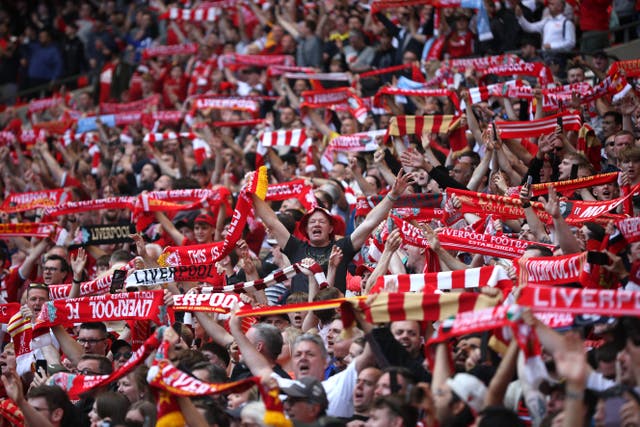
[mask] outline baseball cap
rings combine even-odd
[[[473,412],[477,414],[483,408],[487,387],[478,378],[470,374],[464,373],[458,373],[452,378],[447,379],[446,383],[457,396],[472,409]]]
[[[201,214],[196,217],[194,221],[194,225],[196,223],[204,223],[210,225],[211,227],[215,227],[216,225],[216,220],[209,214],[204,213],[206,214]]]
[[[301,398],[313,403],[319,404],[326,409],[328,405],[328,400],[322,383],[313,377],[304,377],[292,382],[289,386],[281,388],[281,392],[292,398]]]

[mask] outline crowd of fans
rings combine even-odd
[[[636,93],[640,64],[621,66],[603,50],[621,40],[608,29],[636,22],[636,1],[584,0],[576,4],[561,0],[509,2],[293,0],[191,2],[133,1],[34,2],[19,0],[0,7],[0,114],[1,210],[1,315],[17,302],[21,309],[10,319],[0,359],[2,377],[1,424],[41,426],[285,426],[288,421],[270,416],[281,408],[268,390],[280,396],[287,419],[295,425],[404,426],[532,425],[575,426],[640,426],[640,311],[612,317],[576,316],[571,325],[553,329],[533,309],[519,306],[518,325],[530,331],[530,348],[540,342],[542,353],[532,358],[518,338],[505,339],[499,327],[439,340],[445,318],[400,316],[389,302],[387,320],[331,308],[305,310],[304,305],[361,295],[360,306],[374,307],[379,293],[407,292],[397,275],[457,271],[490,266],[506,274],[501,286],[443,293],[471,295],[514,307],[528,284],[521,272],[525,259],[587,253],[588,280],[561,285],[575,288],[626,289],[633,300],[640,284],[640,239],[620,240],[619,222],[638,215],[640,172],[640,105]],[[244,308],[300,304],[295,312],[255,315],[250,323],[236,313],[177,312],[173,326],[114,318],[51,327],[48,343],[26,347],[15,337],[51,314],[55,285],[70,284],[69,298],[87,298],[83,284],[160,266],[168,248],[219,248],[222,241],[234,247],[214,264],[221,282],[240,289],[245,282],[266,280],[268,287],[246,287],[240,298]],[[192,397],[159,388],[151,379],[164,358],[180,372],[217,386],[257,376],[259,386]],[[492,256],[470,245],[457,251],[446,245],[450,230],[528,242],[517,256]],[[168,345],[110,383],[88,388],[79,397],[70,393],[76,382],[120,372],[153,334]],[[193,210],[139,208],[155,199],[171,204],[171,190],[203,189],[224,199],[213,207],[202,202]],[[499,64],[538,64],[553,75],[522,74],[512,86],[505,75],[485,77],[486,64],[453,60],[473,56]],[[486,213],[472,209],[462,196],[471,192],[494,197],[498,207],[510,196],[523,214],[514,218],[498,208]],[[268,183],[292,192],[285,200],[245,192],[261,164],[268,166]],[[567,113],[537,135],[505,137],[508,122],[525,123],[558,113]],[[212,283],[181,281],[162,285],[168,311],[178,295],[197,293]],[[136,227],[138,234],[88,244],[91,227]],[[629,194],[629,198],[584,221],[570,221],[571,206],[600,206]],[[360,104],[320,105],[311,99],[345,89]],[[10,224],[56,223],[46,238],[36,228],[11,229]],[[72,211],[52,216],[40,199],[51,199]],[[358,149],[333,150],[333,142],[357,140]],[[575,183],[558,190],[539,191],[540,185],[564,181]],[[570,95],[554,105],[548,84]],[[532,88],[529,96],[507,96],[513,87]],[[136,209],[120,207],[117,197],[136,199]],[[271,280],[293,265],[297,274],[285,280]],[[240,215],[244,226],[240,239],[232,237]],[[435,117],[432,125],[417,126],[420,116]],[[636,28],[628,25],[626,37],[637,38]],[[578,184],[599,175],[592,187]],[[566,127],[571,115],[581,124]],[[505,85],[490,92],[484,84]],[[250,211],[237,210],[249,199]],[[441,89],[423,97],[420,90]],[[457,124],[437,128],[435,121]],[[607,92],[592,97],[598,86]]]

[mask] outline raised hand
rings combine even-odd
[[[83,278],[84,269],[87,261],[87,255],[84,248],[80,247],[75,257],[72,254],[70,261],[73,273],[74,280],[79,281]]]
[[[401,170],[400,170],[392,187],[390,193],[392,198],[397,198],[401,196],[409,186],[413,184],[413,180],[410,174],[406,174]]]
[[[544,204],[545,211],[549,214],[552,218],[557,219],[561,216],[559,204],[559,199],[555,187],[551,186],[548,193],[548,200],[545,201],[543,197],[540,197],[538,201]]]
[[[410,167],[420,169],[424,169],[425,160],[423,155],[417,151],[412,149],[410,149],[403,152],[400,157],[401,162],[404,167]]]

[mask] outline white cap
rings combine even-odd
[[[465,373],[458,373],[453,378],[447,379],[446,383],[459,398],[471,408],[473,412],[477,414],[483,407],[487,389],[483,382],[473,375]]]

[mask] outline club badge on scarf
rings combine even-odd
[[[163,302],[164,292],[161,290],[128,293],[112,294],[63,300],[50,301],[45,304],[34,324],[34,331],[46,329],[55,326],[86,322],[98,322],[116,320],[150,320],[159,325],[166,324],[170,316]]]

